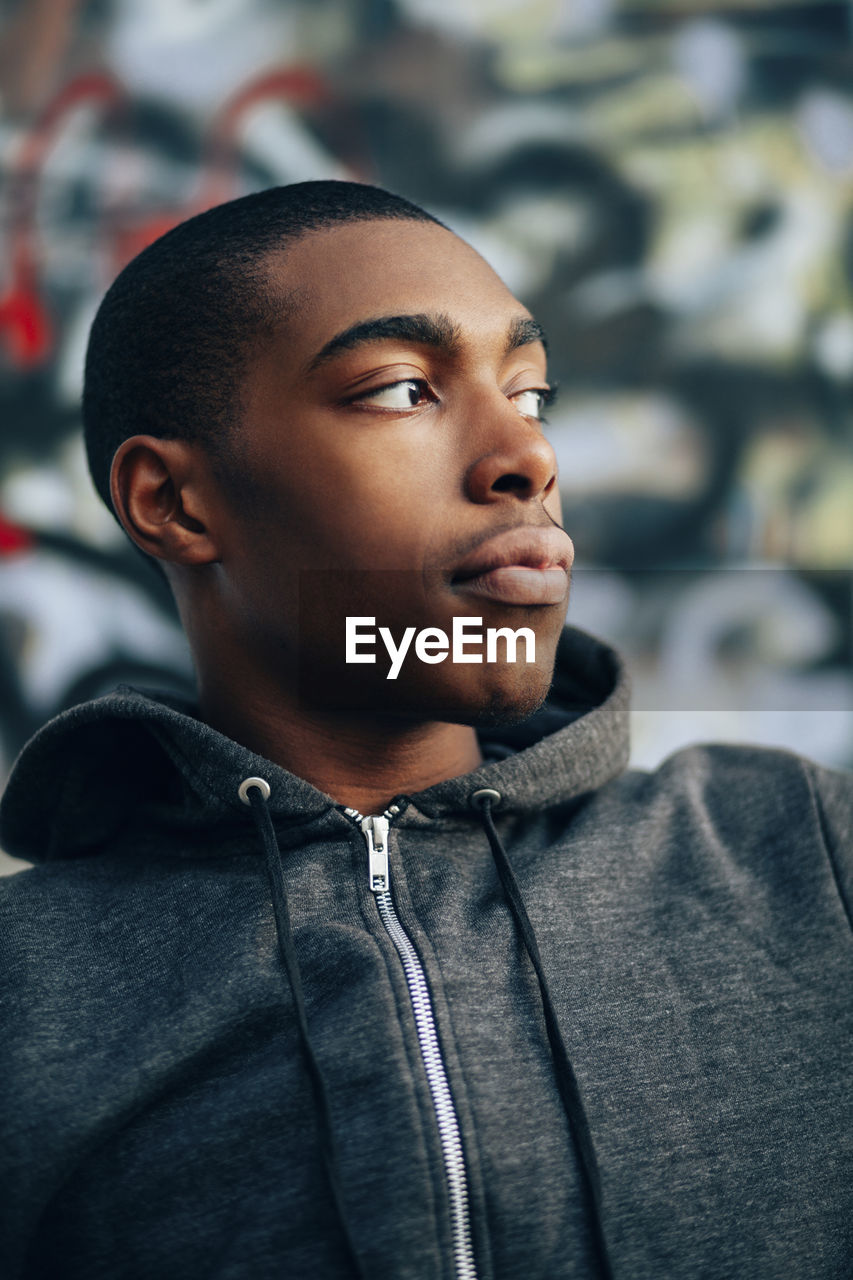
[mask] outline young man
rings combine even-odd
[[[553,455],[538,420],[548,393],[542,330],[473,250],[418,208],[374,188],[329,181],[269,191],[215,209],[177,228],[132,262],[109,291],[92,331],[84,414],[93,479],[136,545],[160,562],[172,586],[198,667],[198,707],[181,707],[127,689],[67,713],[41,731],[19,760],[1,810],[4,847],[39,864],[1,885],[4,1277],[442,1277],[842,1277],[851,1261],[850,1023],[853,782],[783,753],[720,747],[682,751],[652,775],[627,771],[627,688],[615,654],[563,625],[572,552],[561,525]]]

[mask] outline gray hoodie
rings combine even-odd
[[[364,823],[310,785],[216,733],[180,707],[127,689],[66,713],[41,731],[19,759],[0,811],[0,839],[9,852],[39,864],[0,884],[0,1178],[0,1274],[7,1280],[195,1280],[366,1276],[399,1280],[622,1278],[633,1280],[853,1276],[851,1061],[853,778],[820,769],[787,753],[719,746],[682,750],[653,773],[626,771],[628,692],[618,659],[605,647],[570,629],[563,636],[551,704],[524,725],[484,745],[489,761],[473,773],[396,800],[384,823]],[[237,790],[249,776],[268,783],[268,801],[257,786],[242,803]]]

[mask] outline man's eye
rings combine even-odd
[[[548,389],[527,389],[509,397],[522,415],[538,419],[542,419],[544,407],[553,400],[553,393]]]
[[[415,407],[428,397],[428,388],[424,381],[416,379],[406,379],[368,392],[357,397],[357,403],[375,405],[383,408],[403,410]]]

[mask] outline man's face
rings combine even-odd
[[[538,706],[550,685],[555,648],[566,610],[571,544],[561,529],[554,456],[538,421],[547,384],[544,347],[529,315],[475,251],[447,230],[424,222],[370,221],[310,234],[269,261],[273,288],[292,300],[278,331],[254,356],[246,378],[242,421],[235,434],[230,476],[222,477],[219,580],[224,606],[241,643],[271,679],[297,680],[303,704],[417,720],[485,723],[523,718]],[[525,644],[510,664],[501,640],[496,663],[421,662],[412,643],[395,681],[386,678],[391,659],[377,637],[375,665],[345,663],[346,617],[373,617],[399,642],[406,628],[439,628],[451,636],[454,617],[483,618],[482,627],[531,628],[535,634],[535,663],[525,663]]]

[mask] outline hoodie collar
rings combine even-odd
[[[205,847],[244,824],[246,811],[237,794],[240,783],[249,776],[261,776],[270,784],[270,811],[276,821],[302,828],[328,817],[336,827],[342,820],[338,804],[309,783],[225,737],[199,720],[188,705],[125,688],[67,711],[46,725],[30,742],[17,761],[0,808],[0,842],[9,853],[32,862],[92,854],[123,846],[123,834],[142,824],[174,842],[180,832],[190,848],[203,833]],[[526,811],[561,804],[604,783],[624,770],[628,756],[629,686],[622,662],[612,649],[572,627],[562,634],[551,695],[542,710],[521,725],[483,737],[485,752],[504,756],[465,775],[444,781],[410,797],[401,825],[443,819],[468,808],[471,792],[486,786],[501,792],[503,809]]]
[[[441,782],[411,798],[414,808],[433,819],[453,810],[468,809],[471,793],[480,788],[492,788],[501,794],[501,811],[527,811],[562,804],[607,782],[625,769],[629,755],[630,686],[623,662],[613,649],[575,628],[565,628],[560,639],[553,685],[546,706],[522,724],[482,739],[487,753],[491,743],[513,752],[466,775]]]

